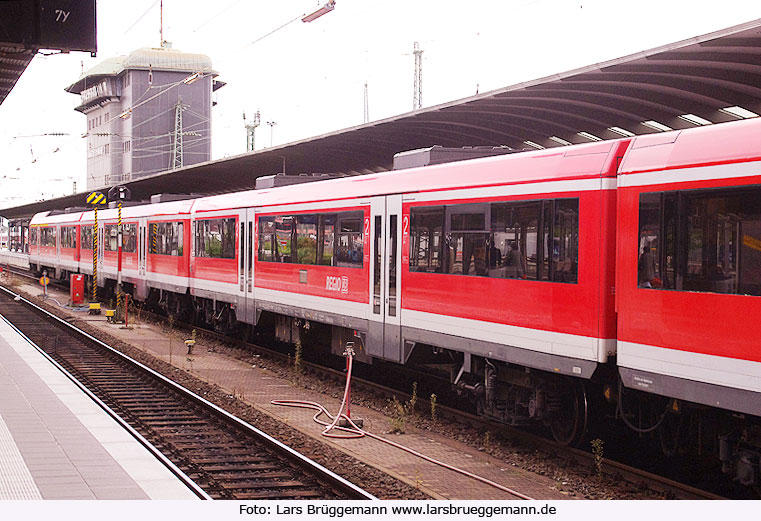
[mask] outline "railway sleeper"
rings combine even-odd
[[[313,498],[324,499],[324,492],[316,491],[291,491],[284,490],[277,492],[254,492],[236,493],[234,498],[241,500],[266,499],[304,499]]]
[[[229,490],[248,490],[252,489],[256,490],[263,489],[277,489],[300,488],[310,488],[301,481],[293,480],[288,481],[266,480],[259,481],[257,480],[241,482],[233,481],[232,482],[220,481],[222,487]],[[219,479],[216,475],[215,478]]]
[[[233,474],[215,473],[215,478],[226,483],[232,483],[238,480],[265,479],[285,479],[293,477],[290,473],[281,471],[266,472],[257,471],[253,472],[242,472]]]

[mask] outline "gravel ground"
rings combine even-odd
[[[85,323],[78,326],[135,359],[165,375],[297,450],[350,481],[359,484],[380,499],[431,499],[427,494],[355,459],[260,412],[237,397],[225,392],[215,385],[201,381],[183,370],[170,365]],[[622,481],[619,476],[598,475],[595,469],[544,451],[537,450],[521,442],[507,439],[500,434],[441,418],[434,422],[418,413],[408,416],[407,424],[422,429],[432,430],[475,448],[503,461],[507,464],[554,479],[557,488],[570,496],[588,499],[669,499],[660,492],[649,490],[644,483],[634,484]],[[307,389],[313,390],[338,398],[343,394],[343,384],[305,372],[296,376],[292,368],[282,363],[205,338],[203,344],[216,351],[249,363],[256,364]],[[392,406],[388,399],[357,389],[352,389],[352,402],[392,415]],[[61,310],[27,294],[26,297],[59,316],[65,316]],[[390,419],[389,431],[394,430]]]

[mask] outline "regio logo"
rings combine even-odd
[[[333,291],[343,293],[348,293],[348,289],[349,281],[347,276],[340,277],[334,276],[326,276],[326,280],[325,289],[329,291]]]

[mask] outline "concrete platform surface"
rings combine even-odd
[[[145,448],[17,332],[0,315],[0,500],[77,499],[197,499],[195,495]]]

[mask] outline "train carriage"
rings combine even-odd
[[[759,121],[750,121],[635,138],[620,168],[619,188],[617,309],[620,371],[626,387],[730,410],[761,416],[761,345],[753,325],[761,315],[761,153],[757,139]]]
[[[65,280],[70,272],[78,272],[79,254],[79,212],[72,213],[52,214],[47,211],[34,216],[30,223],[30,262],[39,271],[48,270],[49,276],[59,279]]]

